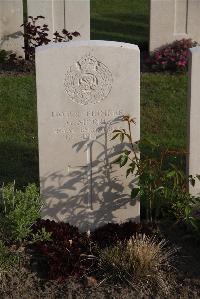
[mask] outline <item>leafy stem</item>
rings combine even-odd
[[[134,142],[132,134],[132,125],[136,124],[134,119],[128,115],[123,116],[123,121],[127,122],[128,126],[128,132],[124,129],[118,129],[113,131],[114,135],[112,139],[119,138],[121,143],[123,143],[125,138],[128,138],[130,148],[122,151],[122,153],[112,162],[117,164],[121,167],[127,166],[126,177],[130,175],[134,175],[134,177],[139,177],[138,186],[133,186],[131,193],[131,199],[135,199],[139,194],[141,199],[141,205],[145,213],[147,221],[155,221],[164,217],[176,218],[178,222],[183,222],[188,224],[194,228],[199,227],[200,229],[200,222],[197,226],[198,219],[193,216],[193,210],[194,204],[200,202],[200,199],[192,197],[187,190],[188,182],[194,187],[196,179],[200,180],[200,175],[192,176],[191,174],[188,179],[180,165],[183,165],[187,152],[183,150],[174,150],[164,149],[158,145],[148,140],[145,144],[148,154],[143,154],[140,160],[137,149],[139,148],[139,142]]]

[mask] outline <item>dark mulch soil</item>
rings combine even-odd
[[[148,298],[127,287],[108,285],[94,286],[90,286],[86,283],[79,282],[73,278],[69,280],[64,284],[57,284],[57,282],[48,282],[45,286],[41,287],[40,283],[36,277],[32,276],[27,277],[27,272],[24,277],[22,276],[17,277],[17,275],[10,280],[8,280],[9,284],[3,288],[0,288],[0,298],[5,299],[94,299],[118,299],[125,298],[123,299],[136,298]]]
[[[177,298],[200,298],[200,235],[197,239],[197,235],[193,234],[189,231],[188,232],[184,226],[176,225],[173,223],[163,223],[159,225],[160,234],[172,243],[170,245],[175,246],[178,250],[177,258],[175,260],[174,265],[177,270],[177,283],[178,283],[176,292]]]
[[[21,75],[25,75],[36,72],[35,71],[35,63],[33,63],[33,62],[21,59],[21,60],[12,61],[8,61],[1,63],[0,64],[0,75],[14,75],[18,76]]]
[[[53,242],[51,243],[40,242],[32,247],[32,264],[40,260],[39,269],[35,265],[35,270],[40,274],[42,268],[47,276],[41,277],[47,281],[54,278],[51,287],[55,286],[53,292],[58,292],[58,297],[51,298],[148,298],[143,294],[139,294],[127,287],[118,285],[114,287],[104,284],[98,287],[96,279],[85,278],[85,271],[90,266],[88,263],[84,264],[80,262],[81,255],[95,254],[95,246],[102,248],[115,244],[119,241],[125,241],[135,234],[142,233],[149,235],[156,233],[158,237],[168,239],[171,246],[178,249],[173,265],[176,269],[177,286],[168,298],[200,298],[200,241],[183,227],[170,223],[166,223],[153,226],[129,222],[122,224],[109,224],[99,228],[89,235],[78,232],[77,228],[63,223],[56,223],[52,221],[39,220],[34,228],[34,232],[44,227],[47,231],[51,231]],[[41,260],[33,254],[34,252],[40,255]],[[69,263],[69,252],[72,263]],[[68,264],[68,268],[62,266],[64,265]],[[158,293],[154,298],[159,297]],[[68,272],[68,277],[65,276]]]

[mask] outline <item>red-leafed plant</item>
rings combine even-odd
[[[149,63],[152,70],[159,71],[165,70],[168,71],[186,71],[188,66],[188,61],[189,49],[193,47],[197,46],[197,42],[193,41],[190,39],[183,39],[178,41],[174,41],[173,43],[165,45],[157,49],[152,53],[148,62]]]
[[[34,60],[35,56],[35,48],[42,45],[47,45],[51,40],[49,37],[49,28],[47,24],[39,25],[37,24],[38,20],[45,19],[45,17],[43,16],[39,16],[35,17],[29,16],[27,21],[26,21],[20,26],[24,27],[24,41],[25,41],[23,49],[24,49],[26,58],[28,60]],[[80,35],[77,31],[73,32],[69,32],[65,29],[63,29],[61,35],[57,30],[54,34],[53,42],[64,42],[69,41],[73,39],[73,37],[76,37]]]
[[[113,223],[109,223],[102,227],[97,228],[95,231],[91,232],[90,237],[85,233],[80,233],[78,229],[70,224],[61,222],[57,223],[54,221],[39,219],[32,228],[32,233],[35,235],[43,230],[51,235],[51,240],[39,240],[29,245],[31,249],[35,252],[36,257],[36,261],[41,260],[38,264],[38,272],[42,269],[45,274],[46,278],[56,280],[62,282],[70,276],[74,276],[79,277],[88,272],[88,269],[94,268],[96,259],[90,258],[98,253],[98,248],[102,249],[117,244],[119,241],[124,242],[128,240],[133,236],[137,234],[142,234],[151,235],[152,233],[149,227],[131,222],[127,222],[122,224]],[[39,255],[40,259],[37,259]]]
[[[35,234],[42,229],[45,229],[46,232],[51,233],[51,241],[39,241],[31,245],[32,249],[38,254],[42,257],[42,269],[46,271],[47,278],[62,281],[69,276],[73,275],[77,276],[83,273],[85,269],[83,264],[81,262],[82,256],[86,256],[90,254],[90,248],[88,239],[87,234],[83,234],[79,232],[77,228],[70,225],[66,223],[56,223],[55,221],[45,220],[38,220],[33,227],[33,233]]]

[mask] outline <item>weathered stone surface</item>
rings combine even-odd
[[[81,40],[89,40],[90,38],[90,0],[65,0],[65,28],[70,31],[70,32],[75,30],[79,32],[82,35],[77,39]]]
[[[140,136],[140,76],[139,49],[135,45],[113,42],[91,41],[60,43],[37,48],[36,57],[38,116],[39,151],[41,193],[45,202],[45,206],[42,211],[43,217],[52,219],[65,221],[78,226],[82,230],[92,229],[108,222],[120,222],[131,219],[138,221],[140,216],[139,207],[139,200],[130,200],[130,187],[136,184],[136,178],[132,181],[125,179],[125,169],[120,169],[118,165],[112,163],[123,147],[116,141],[111,141],[112,131],[117,128],[122,128],[126,125],[121,120],[122,116],[128,114],[136,118],[136,125],[132,131],[134,141],[139,140]]]
[[[4,49],[4,50],[13,52],[19,55],[24,56],[24,51],[22,48],[24,44],[23,34],[23,30],[21,26],[23,22],[23,11],[22,0],[1,0],[0,3],[0,49]]]
[[[165,44],[170,43],[176,40],[179,40],[183,38],[190,38],[200,43],[200,33],[199,29],[200,23],[200,1],[196,0],[151,0],[150,11],[150,52],[161,46]]]
[[[200,174],[200,132],[199,127],[200,121],[200,86],[199,82],[200,76],[200,47],[197,47],[190,49],[190,59],[189,78],[188,101],[188,150],[189,154],[188,159],[188,165],[187,169],[188,175],[192,175],[196,176],[196,174]],[[197,179],[194,187],[190,186],[190,193],[193,195],[200,195],[200,183]]]
[[[188,0],[188,9],[187,26],[187,30],[188,36],[199,43],[200,43],[200,29],[199,31],[200,25],[200,1],[192,0]]]
[[[50,30],[49,35],[50,39],[53,39],[53,35],[57,30],[60,34],[64,28],[71,32],[78,31],[82,36],[75,38],[81,40],[85,40],[90,39],[90,0],[27,0],[28,10],[28,15],[35,17],[40,15],[45,17],[45,20],[38,21],[42,26],[44,23],[48,25]]]

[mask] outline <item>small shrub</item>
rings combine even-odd
[[[42,259],[42,265],[38,265],[38,268],[44,268],[48,279],[53,279],[61,281],[65,280],[68,276],[73,275],[78,276],[84,273],[86,265],[81,264],[82,256],[90,254],[90,242],[86,234],[79,233],[78,229],[66,223],[56,223],[55,221],[45,220],[39,220],[32,226],[32,233],[35,235],[44,228],[46,233],[50,233],[51,241],[43,240],[45,241],[40,240],[29,247],[34,251],[37,256],[39,255]]]
[[[167,70],[170,71],[182,71],[180,72],[187,70],[188,65],[188,61],[189,49],[190,48],[197,46],[197,42],[192,41],[191,39],[183,39],[178,41],[174,41],[172,44],[168,44],[161,47],[157,49],[152,53],[148,62],[148,63],[151,67],[152,70],[159,71]]]
[[[127,166],[126,175],[127,177],[133,175],[139,178],[137,186],[136,182],[132,187],[130,199],[134,200],[139,194],[141,199],[142,204],[145,208],[145,214],[147,222],[151,222],[156,221],[162,218],[174,218],[179,222],[183,222],[192,226],[197,231],[199,227],[199,220],[192,215],[193,206],[200,201],[200,198],[191,196],[187,191],[188,180],[194,187],[196,179],[200,180],[200,176],[199,175],[187,177],[182,169],[176,166],[177,158],[182,159],[185,157],[185,151],[180,151],[165,149],[151,142],[147,142],[145,145],[148,150],[148,154],[144,155],[139,160],[138,151],[138,145],[140,146],[139,142],[134,143],[132,138],[131,125],[135,125],[134,119],[129,116],[124,116],[123,121],[127,122],[128,130],[123,129],[113,130],[114,135],[112,139],[119,138],[121,144],[125,139],[127,139],[130,147],[122,152],[113,163],[119,164],[119,167]]]
[[[23,47],[25,54],[25,59],[22,57],[11,51],[0,50],[0,66],[2,71],[7,72],[13,71],[17,72],[35,72],[35,48],[42,45],[46,45],[52,41],[56,43],[59,42],[67,42],[80,35],[78,31],[70,32],[65,29],[62,30],[62,34],[56,31],[52,40],[49,37],[49,29],[47,24],[40,25],[39,26],[37,22],[42,19],[46,19],[42,16],[35,17],[29,16],[27,21],[26,21],[20,26],[24,27],[24,47]]]
[[[23,48],[25,51],[26,59],[30,59],[34,58],[35,53],[35,49],[37,46],[44,45],[48,44],[51,40],[48,37],[48,32],[49,30],[48,25],[45,24],[41,26],[37,25],[36,22],[40,19],[44,19],[44,17],[42,16],[38,16],[34,18],[31,16],[29,16],[27,21],[22,24],[24,28],[24,37],[25,45]]]
[[[39,16],[35,17],[29,16],[27,21],[22,24],[24,28],[24,35],[25,45],[23,48],[25,52],[26,59],[29,60],[34,61],[35,57],[35,51],[36,47],[43,45],[47,45],[52,40],[49,38],[48,31],[49,33],[49,28],[47,24],[39,25],[38,26],[37,21],[41,19],[45,19],[45,17],[43,16]],[[73,32],[69,32],[65,29],[63,29],[61,35],[57,30],[54,34],[53,42],[65,42],[69,41],[73,39],[73,37],[76,37],[80,35],[77,31]]]
[[[29,245],[30,248],[34,251],[34,255],[40,256],[41,264],[38,263],[38,272],[41,268],[45,269],[48,278],[62,281],[71,275],[78,276],[83,275],[94,262],[94,260],[88,259],[86,258],[92,255],[96,252],[96,248],[104,248],[107,246],[112,246],[120,241],[127,241],[130,237],[139,233],[144,233],[151,235],[150,229],[143,225],[130,222],[119,224],[110,223],[98,228],[94,231],[89,236],[85,233],[80,233],[77,228],[63,222],[57,223],[54,221],[40,219],[32,226],[32,234],[36,236],[43,230],[45,230],[45,235],[50,233],[50,240],[44,240],[35,238],[34,243]]]
[[[24,192],[22,191],[15,190],[15,184],[8,184],[7,186],[3,186],[0,193],[0,217],[1,215],[0,223],[1,227],[0,228],[1,237],[6,241],[15,242],[21,242],[30,234],[32,225],[36,220],[40,216],[41,202],[39,194],[37,187],[33,184],[27,186]]]
[[[166,241],[156,241],[155,238],[150,238],[144,235],[138,235],[132,238],[126,243],[119,243],[112,247],[108,247],[100,251],[97,258],[98,262],[98,269],[103,277],[103,281],[108,281],[129,283],[134,289],[139,290],[143,288],[144,292],[154,293],[159,290],[165,294],[169,293],[171,283],[170,282],[168,276],[171,271],[170,261],[174,255],[174,250],[168,249],[166,245]]]
[[[45,228],[43,227],[42,226],[41,230],[37,231],[35,234],[33,233],[30,234],[29,239],[30,239],[28,243],[29,244],[33,244],[39,242],[50,242],[52,241],[51,236],[51,232],[47,232]]]

